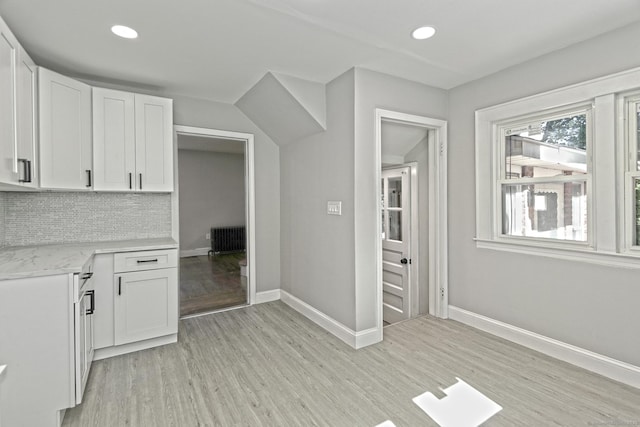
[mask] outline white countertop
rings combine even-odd
[[[62,244],[31,246],[7,247],[0,249],[0,280],[13,279],[73,273],[78,273],[93,254],[124,252],[158,249],[171,249],[178,248],[178,244],[171,238],[156,238],[154,239],[140,239],[134,240]]]

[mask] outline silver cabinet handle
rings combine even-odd
[[[31,161],[27,159],[19,158],[18,157],[18,162],[22,162],[24,167],[23,171],[24,173],[23,174],[24,178],[20,179],[19,178],[19,182],[24,183],[30,183],[32,182]]]

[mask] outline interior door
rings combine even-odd
[[[410,167],[400,167],[391,169],[385,169],[382,173],[382,252],[383,298],[383,321],[392,323],[409,318],[411,305],[409,283],[410,285],[410,270],[409,266],[411,262],[410,245]]]

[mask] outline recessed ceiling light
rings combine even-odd
[[[112,32],[116,35],[125,38],[130,39],[134,39],[138,37],[138,32],[133,29],[129,27],[121,25],[114,25],[111,29]]]
[[[418,28],[412,32],[412,36],[414,39],[421,40],[427,39],[431,37],[435,34],[436,31],[434,27],[428,26],[425,26]]]

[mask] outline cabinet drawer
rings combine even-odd
[[[172,249],[166,250],[159,250],[119,253],[114,254],[114,273],[148,270],[177,267],[177,250]]]

